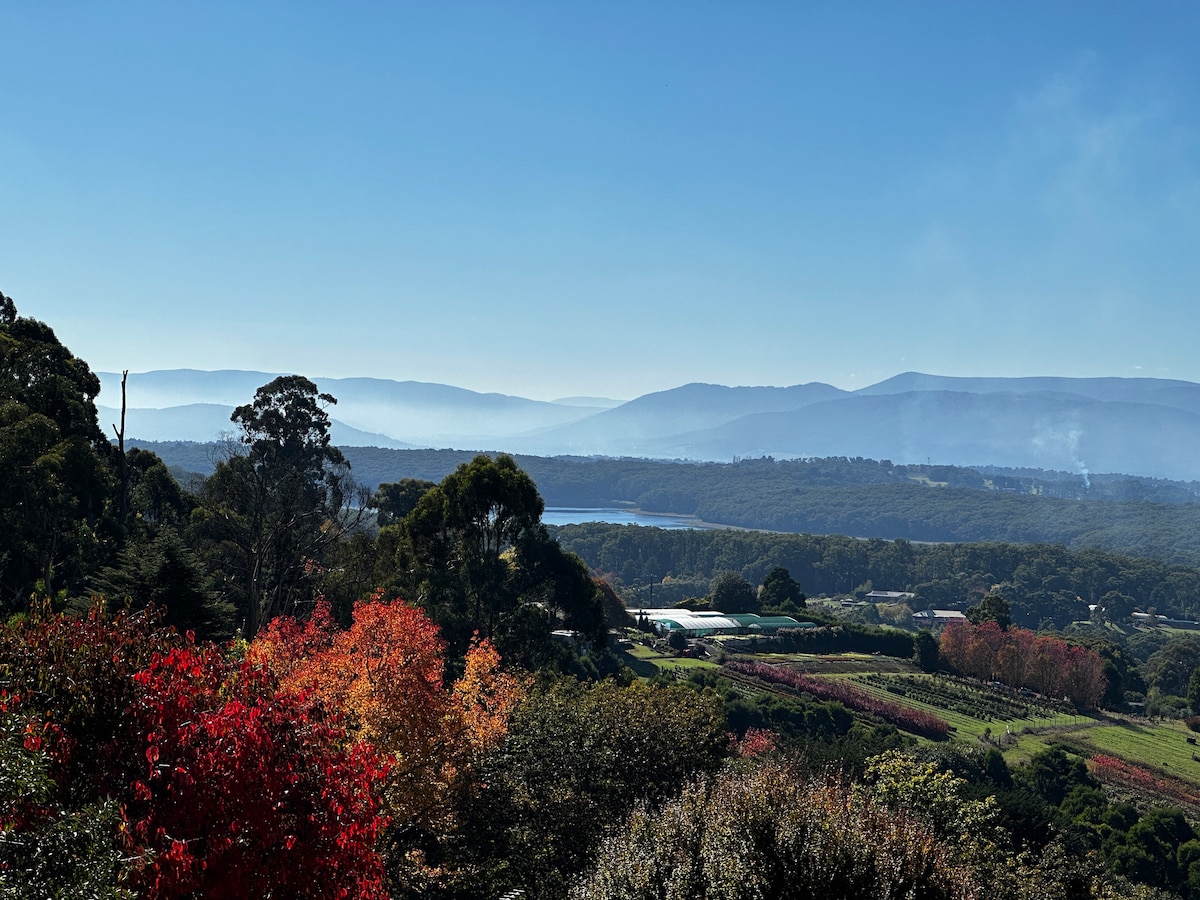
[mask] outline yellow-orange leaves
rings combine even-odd
[[[452,693],[457,716],[463,725],[464,749],[472,759],[478,759],[499,744],[506,734],[509,719],[513,711],[526,695],[526,681],[500,671],[500,655],[487,639],[473,641],[466,657],[466,667],[462,676],[454,685]]]
[[[275,670],[286,689],[314,696],[346,717],[350,731],[392,761],[385,792],[385,805],[393,820],[434,827],[447,813],[452,792],[470,786],[473,763],[504,737],[510,712],[525,694],[522,681],[499,671],[499,655],[487,640],[474,643],[467,656],[464,676],[450,688],[444,684],[443,642],[438,630],[423,611],[398,600],[386,603],[376,596],[355,606],[353,627],[339,631],[323,603],[303,627],[290,618],[273,621],[250,646],[251,657]]]

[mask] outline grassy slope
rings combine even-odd
[[[786,656],[763,657],[764,661],[788,662],[809,673],[830,677],[851,678],[857,687],[883,699],[939,716],[952,724],[955,740],[976,744],[983,742],[1000,747],[1010,765],[1023,763],[1033,755],[1055,745],[1062,745],[1088,758],[1100,753],[1116,757],[1181,783],[1185,790],[1194,790],[1200,801],[1200,761],[1192,757],[1200,755],[1200,746],[1187,744],[1188,733],[1181,723],[1152,723],[1118,715],[1100,716],[1054,712],[1029,703],[1024,716],[1007,720],[972,715],[942,704],[893,694],[884,686],[864,679],[865,674],[882,674],[886,678],[918,673],[915,667],[898,660],[849,654],[830,657]],[[989,690],[981,685],[976,691],[981,698],[989,696]],[[918,676],[934,683],[937,676]],[[959,691],[964,690],[961,682],[955,683]]]
[[[923,676],[907,661],[862,654],[815,655],[801,654],[759,654],[755,658],[765,662],[787,663],[803,671],[823,677],[852,679],[857,687],[883,699],[936,715],[951,723],[956,741],[1000,747],[1010,765],[1021,764],[1033,755],[1059,744],[1086,757],[1102,754],[1114,756],[1178,782],[1184,790],[1194,790],[1200,803],[1200,761],[1192,757],[1200,755],[1200,746],[1187,743],[1188,732],[1181,723],[1153,723],[1117,715],[1098,716],[1051,712],[1029,702],[1025,716],[1009,720],[981,718],[937,703],[894,694],[881,685],[864,679],[866,675],[881,675],[887,678],[915,675],[936,684],[937,676]],[[707,661],[679,658],[658,652],[640,643],[623,654],[628,665],[641,677],[647,678],[678,669],[715,666]],[[981,686],[977,690],[980,697],[988,697],[989,690]],[[956,690],[964,691],[962,682],[956,682]]]

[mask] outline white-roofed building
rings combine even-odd
[[[799,621],[787,616],[760,616],[753,614],[725,614],[718,611],[692,611],[684,609],[629,609],[629,613],[635,620],[648,622],[660,634],[679,633],[686,637],[700,637],[716,635],[772,634],[782,628],[804,628],[815,627],[813,623]]]

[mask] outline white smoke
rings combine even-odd
[[[1053,422],[1043,419],[1036,423],[1032,443],[1039,456],[1049,457],[1047,463],[1054,467],[1068,465],[1082,476],[1086,489],[1090,490],[1090,472],[1079,452],[1080,439],[1086,434],[1073,414],[1066,422]]]

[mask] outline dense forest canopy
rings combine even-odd
[[[1076,549],[1094,548],[1200,566],[1200,507],[1196,484],[1118,475],[1083,475],[1035,470],[979,470],[937,465],[902,466],[883,461],[841,458],[798,460],[747,459],[731,463],[696,463],[660,460],[514,456],[534,480],[548,507],[630,507],[649,512],[691,515],[709,523],[762,530],[932,542],[1005,542],[1060,543]],[[410,479],[438,481],[476,454],[454,450],[395,450],[349,447],[343,449],[358,478],[370,486]],[[180,472],[206,473],[212,469],[213,445],[178,442],[168,443],[134,442],[155,452]]]
[[[726,530],[664,530],[634,526],[587,523],[553,528],[557,540],[597,569],[610,574],[643,595],[652,582],[664,603],[673,598],[670,585],[706,582],[715,572],[731,568],[757,585],[776,564],[785,568],[809,596],[864,593],[872,589],[912,592],[915,610],[938,606],[962,607],[979,601],[998,584],[1013,607],[1014,620],[1027,627],[1036,627],[1046,618],[1061,626],[1088,617],[1090,604],[1114,606],[1114,615],[1128,615],[1135,606],[1189,618],[1200,618],[1200,569],[1097,550],[1073,550],[1061,545],[988,543],[922,544],[905,541],[864,540],[834,535],[794,535]]]

